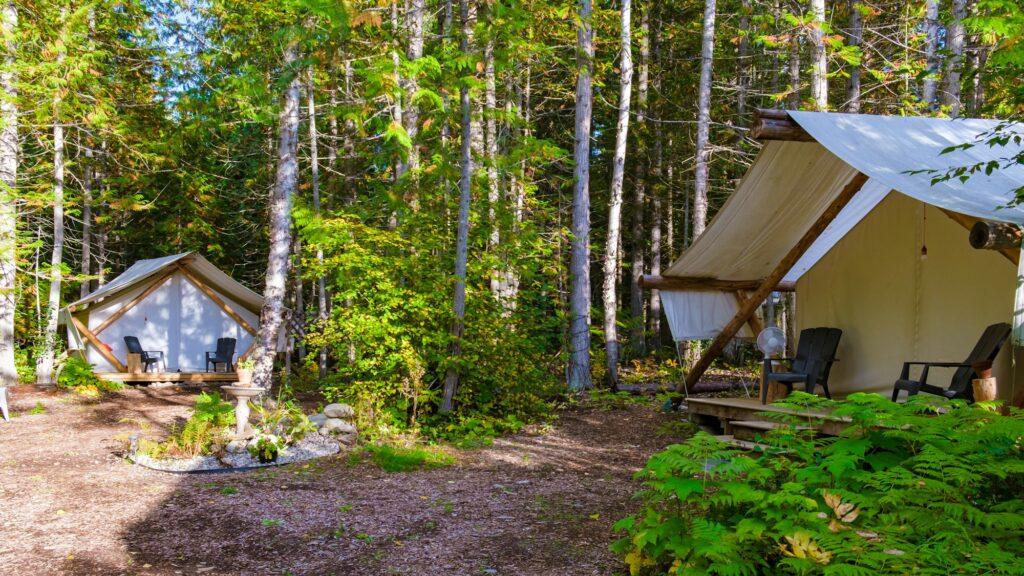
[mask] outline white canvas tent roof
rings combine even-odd
[[[983,142],[985,135],[1001,124],[994,120],[918,118],[789,111],[789,116],[817,141],[813,142],[771,141],[766,144],[740,184],[699,239],[662,274],[667,277],[706,278],[737,281],[759,280],[767,276],[859,172],[869,177],[866,183],[784,277],[784,281],[795,282],[834,246],[893,190],[932,206],[978,218],[1024,224],[1024,207],[1003,208],[1014,199],[1016,189],[1024,185],[1024,166],[1012,165],[986,174],[980,173],[963,182],[956,178],[933,184],[933,179],[951,168],[1005,160],[1024,150],[1020,143],[991,147]],[[708,338],[718,333],[736,312],[737,304],[713,292],[661,291],[669,323],[676,340]],[[711,299],[716,299],[719,312],[696,321],[692,310],[704,308]],[[970,143],[977,145],[943,154],[950,147]]]
[[[70,309],[79,310],[96,303],[125,290],[168,269],[177,263],[187,259],[187,266],[218,291],[230,296],[251,311],[259,312],[263,303],[263,297],[238,282],[223,272],[198,253],[186,252],[163,257],[137,261],[122,273],[87,296],[68,305]]]

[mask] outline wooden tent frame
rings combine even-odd
[[[82,321],[74,316],[74,310],[69,309],[69,317],[75,327],[93,347],[97,349],[104,358],[120,372],[127,372],[127,367],[103,344],[98,335],[157,290],[168,280],[179,272],[191,283],[202,292],[224,312],[250,334],[254,337],[248,348],[239,356],[238,360],[244,360],[251,351],[256,342],[257,333],[256,329],[223,300],[217,292],[188,268],[187,260],[177,262],[167,271],[156,276],[154,280],[150,281],[142,292],[112,314],[93,330],[89,329]]]

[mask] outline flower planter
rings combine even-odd
[[[236,374],[238,381],[238,386],[247,386],[251,384],[252,380],[253,372],[253,368],[236,368]]]

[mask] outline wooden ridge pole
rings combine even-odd
[[[739,291],[750,291],[755,290],[763,284],[764,279],[750,280],[724,280],[702,277],[685,277],[650,275],[644,275],[639,279],[640,286],[647,289],[699,291],[720,291],[724,292]],[[790,283],[779,283],[773,290],[783,292],[792,291],[796,288]]]
[[[969,231],[969,240],[973,246],[978,239],[976,237],[975,226],[983,222],[989,222],[970,216],[942,208],[938,208],[951,219],[959,224]],[[1019,262],[1020,248],[1019,244],[1015,247],[993,245],[992,247],[982,246],[980,248],[989,248],[997,251],[1016,266]],[[979,248],[977,245],[973,247]]]
[[[682,392],[685,386],[691,389],[698,382],[715,358],[722,352],[729,341],[750,318],[764,300],[775,288],[785,275],[861,188],[868,179],[866,175],[858,172],[814,223],[764,280],[759,288],[746,297],[735,315],[716,337],[704,352],[687,375],[684,381],[677,386],[677,392]]]

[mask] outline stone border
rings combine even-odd
[[[157,471],[178,473],[229,472],[276,466],[305,461],[335,454],[341,451],[341,444],[320,434],[309,434],[301,441],[285,449],[273,463],[262,463],[245,451],[238,453],[195,457],[186,459],[170,458],[156,459],[144,454],[134,452],[128,454],[127,459],[137,465]]]

